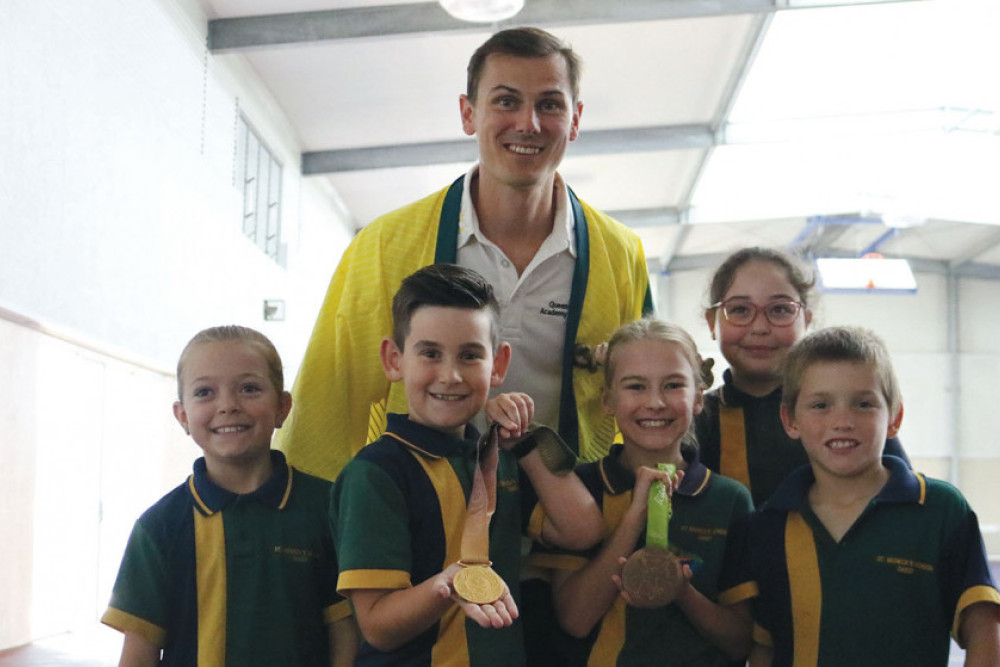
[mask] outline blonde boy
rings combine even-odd
[[[900,459],[882,454],[886,438],[896,435],[903,415],[898,385],[885,344],[870,331],[840,326],[811,333],[793,347],[786,362],[781,413],[788,434],[803,443],[811,464],[792,473],[752,520],[748,558],[749,580],[756,585],[754,646],[751,667],[769,665],[882,666],[889,665],[948,665],[950,632],[967,649],[966,665],[997,665],[1000,658],[998,623],[1000,597],[989,571],[976,517],[960,493],[950,485],[910,471]]]

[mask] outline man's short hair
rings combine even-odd
[[[582,64],[579,57],[570,46],[550,33],[540,29],[531,27],[522,27],[500,31],[494,34],[473,53],[467,68],[467,98],[475,104],[485,64],[488,56],[496,53],[525,58],[544,58],[558,53],[565,57],[574,104],[579,100],[579,87]]]
[[[901,393],[888,350],[883,340],[869,329],[845,326],[820,329],[809,334],[792,346],[784,362],[782,403],[790,413],[794,412],[795,405],[801,391],[802,379],[810,366],[823,362],[847,362],[864,364],[873,367],[892,418],[897,414],[901,404]]]
[[[405,338],[409,334],[411,320],[414,312],[421,307],[432,306],[488,311],[491,319],[491,338],[494,352],[498,348],[500,340],[499,323],[499,306],[492,287],[479,273],[458,265],[441,263],[423,267],[403,280],[393,299],[392,307],[393,323],[393,339],[401,351],[404,346]]]

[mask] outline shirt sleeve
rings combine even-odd
[[[411,583],[412,561],[410,531],[406,499],[395,481],[379,466],[367,460],[355,459],[344,470],[338,481],[331,505],[331,516],[340,570],[337,587],[338,592],[359,588],[378,589],[396,589],[408,587]]]
[[[137,521],[129,538],[112,594],[108,609],[101,619],[103,623],[122,632],[135,632],[158,647],[164,646],[167,629],[168,604],[167,585],[168,576],[166,559],[142,524]]]
[[[989,602],[1000,605],[1000,594],[991,573],[976,514],[963,499],[959,498],[961,513],[957,528],[952,538],[947,543],[944,558],[943,589],[948,608],[953,610],[952,636],[958,641],[962,611],[971,605],[980,602]]]

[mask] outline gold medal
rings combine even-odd
[[[460,563],[463,567],[455,576],[453,580],[453,586],[457,594],[465,601],[476,604],[491,604],[497,602],[503,595],[505,588],[504,583],[500,576],[487,565],[467,565]]]

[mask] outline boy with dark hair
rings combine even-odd
[[[403,383],[410,413],[388,415],[386,432],[379,440],[361,450],[340,475],[330,508],[342,567],[337,589],[351,599],[364,640],[356,664],[423,664],[520,665],[525,660],[516,605],[521,534],[525,532],[555,545],[589,545],[601,538],[602,520],[594,502],[575,474],[557,475],[548,467],[550,448],[559,444],[536,434],[523,439],[532,415],[531,399],[524,394],[502,394],[487,405],[489,390],[502,382],[510,356],[510,346],[498,341],[498,308],[490,285],[474,271],[453,265],[429,265],[404,280],[393,301],[394,336],[383,340],[380,353],[386,377]],[[475,602],[458,594],[455,576],[471,563],[468,557],[478,538],[485,558],[476,562],[492,566],[502,579],[499,600]],[[500,441],[501,451],[493,456],[469,422],[484,408],[503,436],[519,439]],[[485,527],[477,539],[470,522],[481,513],[477,500],[484,485],[492,490]],[[482,464],[492,459],[495,470]]]
[[[966,650],[966,665],[1000,665],[1000,639],[998,633],[1000,596],[989,571],[976,516],[956,488],[911,471],[901,459],[881,454],[886,440],[897,433],[903,415],[898,385],[885,344],[870,331],[840,326],[813,332],[791,347],[785,366],[781,417],[789,436],[802,442],[811,463],[790,474],[750,523],[747,588],[756,588],[754,646],[749,665],[826,665],[831,666],[948,665],[950,632]]]

